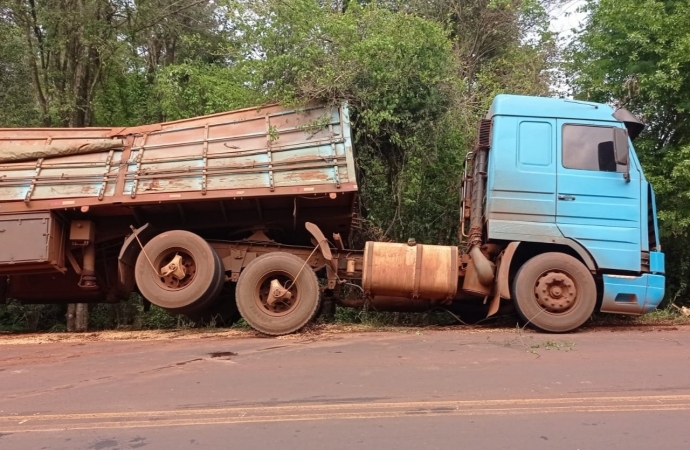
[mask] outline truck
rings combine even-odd
[[[447,173],[461,180],[457,245],[368,241],[359,249],[349,248],[358,190],[355,153],[348,104],[286,108],[275,104],[171,122],[133,127],[0,129],[0,297],[30,303],[118,302],[138,291],[147,301],[173,313],[199,317],[209,312],[236,309],[250,326],[270,336],[296,332],[315,318],[324,299],[345,306],[389,310],[418,310],[478,303],[489,317],[502,307],[513,308],[524,322],[546,332],[569,332],[583,325],[595,311],[636,315],[656,309],[664,295],[664,258],[659,240],[654,192],[635,153],[633,141],[645,127],[631,112],[603,104],[565,99],[498,94],[478,128],[476,145],[466,154],[464,174]]]

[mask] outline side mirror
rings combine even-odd
[[[621,128],[614,128],[615,157],[617,164],[627,166],[629,165],[629,147],[628,134],[626,130]]]
[[[625,166],[625,170],[624,177],[627,182],[630,182],[629,161],[629,152],[630,154],[628,134],[627,130],[620,128],[614,128],[614,136],[615,158],[617,164]]]

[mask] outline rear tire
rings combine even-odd
[[[540,330],[557,333],[572,331],[584,324],[591,316],[595,308],[597,299],[597,291],[594,279],[588,269],[574,257],[560,253],[551,252],[538,255],[530,259],[518,270],[513,283],[512,294],[518,313],[523,320]]]
[[[277,252],[264,255],[249,263],[239,277],[236,293],[238,310],[248,324],[258,331],[270,335],[283,335],[295,332],[303,327],[313,319],[319,309],[320,303],[320,291],[317,277],[305,261],[294,255],[282,252]],[[289,287],[290,299],[282,299],[272,304],[267,300],[271,293],[270,284],[272,280],[278,280],[284,288]]]
[[[160,234],[147,243],[137,259],[135,267],[135,278],[140,292],[150,302],[172,313],[184,314],[200,310],[214,302],[219,295],[225,281],[223,267],[219,257],[209,244],[196,234],[180,230],[176,230]],[[185,267],[185,276],[179,279],[171,276],[161,277],[161,269],[177,255],[182,255],[182,263]]]

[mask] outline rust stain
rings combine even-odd
[[[322,159],[318,157],[321,155],[309,155],[307,156],[299,156],[281,159],[281,162],[294,162],[309,161],[313,161],[316,159]]]
[[[290,181],[324,181],[329,179],[328,175],[320,171],[301,171],[299,172],[295,172],[285,175],[285,178]]]
[[[144,191],[158,190],[160,188],[159,181],[157,180],[153,180],[145,187]]]

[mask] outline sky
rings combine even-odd
[[[584,0],[570,0],[558,8],[554,9],[551,13],[551,31],[557,32],[565,39],[569,42],[572,37],[572,28],[579,29],[586,15],[577,11],[579,7],[584,5]]]
[[[583,0],[569,0],[558,8],[551,11],[551,20],[550,27],[551,31],[558,33],[560,38],[559,43],[561,47],[567,46],[572,40],[574,36],[572,29],[580,30],[586,15],[576,10],[586,2]],[[554,94],[559,97],[571,98],[570,88],[564,82],[563,78],[558,77],[556,83],[553,87],[555,92]]]

